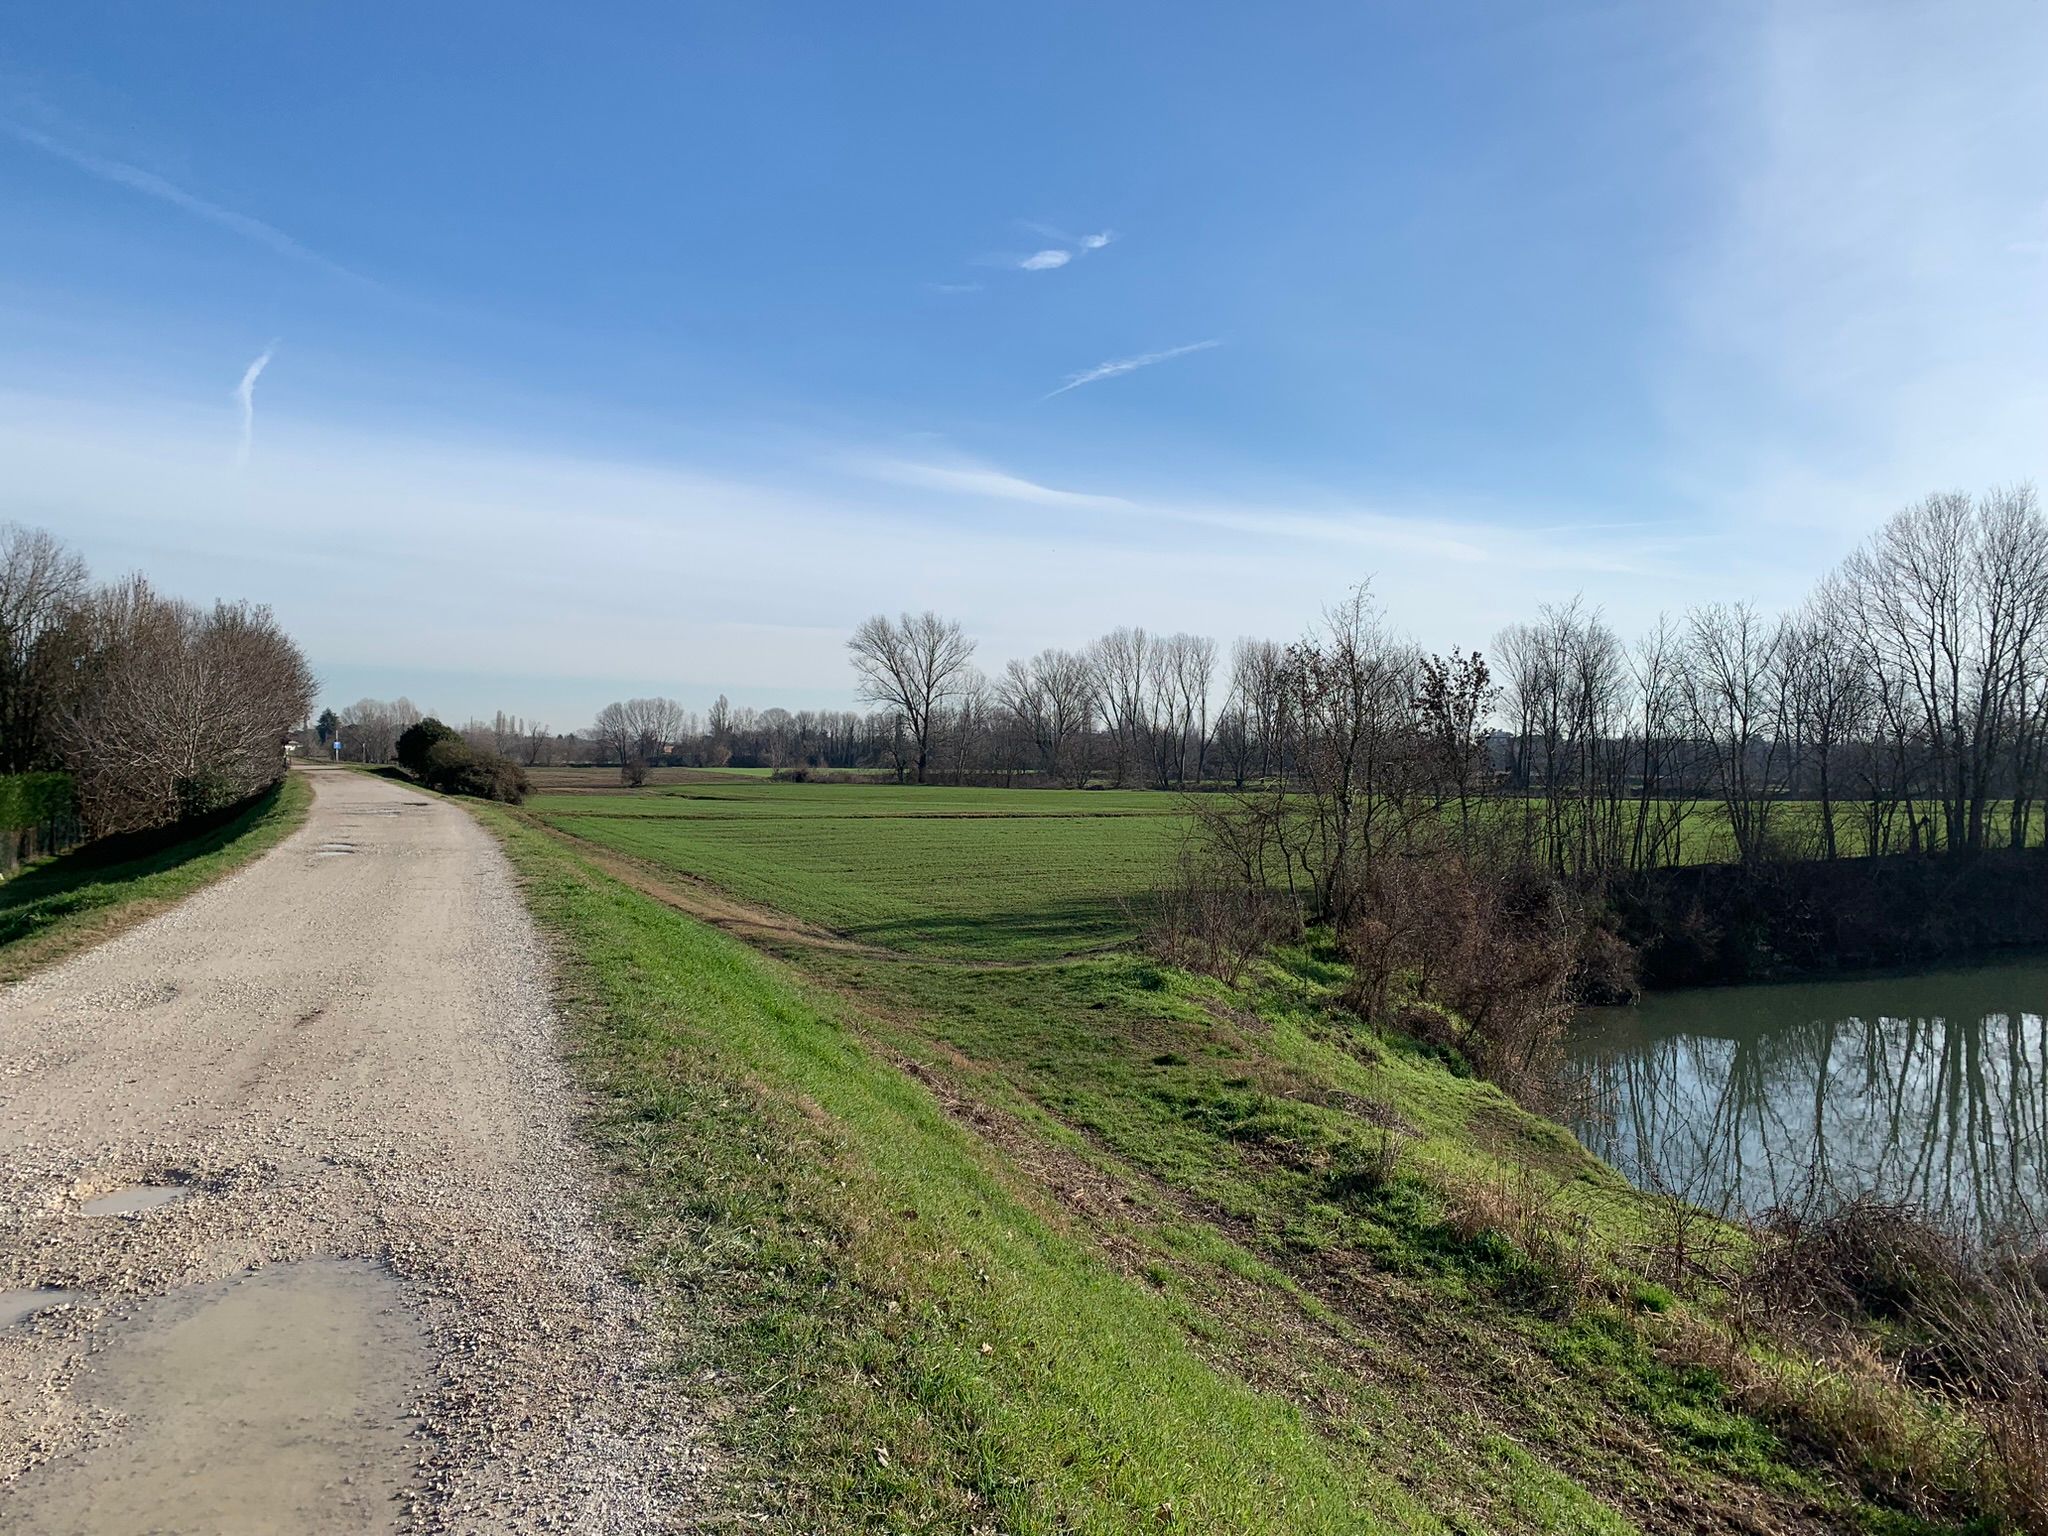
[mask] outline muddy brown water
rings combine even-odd
[[[434,1363],[398,1284],[369,1262],[309,1259],[270,1266],[238,1279],[170,1294],[113,1324],[81,1373],[77,1391],[110,1424],[99,1454],[74,1454],[32,1469],[19,1480],[6,1506],[6,1529],[14,1536],[246,1536],[287,1532],[321,1536],[395,1529],[412,1472],[407,1399]]]
[[[11,1327],[53,1307],[83,1303],[87,1298],[84,1293],[60,1287],[33,1287],[0,1291],[0,1327]]]
[[[193,1192],[183,1185],[138,1185],[112,1191],[82,1202],[81,1211],[84,1215],[99,1217],[138,1214],[187,1199]]]

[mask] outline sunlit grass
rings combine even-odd
[[[1123,1532],[1169,1525],[1202,1531],[1367,1532],[1447,1530],[1357,1451],[1317,1437],[1294,1405],[1220,1372],[1197,1354],[1170,1301],[1119,1272],[995,1152],[946,1114],[929,1088],[874,1053],[783,966],[599,875],[541,833],[497,815],[537,913],[563,943],[586,1067],[601,1089],[603,1135],[633,1179],[631,1195],[651,1281],[696,1317],[713,1308],[714,1352],[759,1392],[740,1437],[775,1475],[759,1494],[797,1529]]]
[[[1122,941],[1134,931],[1128,908],[1150,891],[1186,835],[1187,817],[1178,798],[1163,794],[780,784],[710,784],[627,795],[541,795],[528,810],[573,835],[714,883],[737,895],[870,943],[911,951],[1005,959],[1046,957]]]

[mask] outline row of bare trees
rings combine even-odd
[[[1557,606],[1499,636],[1505,756],[1501,786],[1518,798],[1525,839],[1557,873],[1586,877],[1679,861],[1699,803],[1716,806],[1729,846],[1710,850],[1751,864],[1775,857],[2022,847],[2034,839],[2048,756],[2048,528],[2030,487],[1978,496],[1937,495],[1895,514],[1794,612],[1773,618],[1746,604],[1701,606],[1628,645],[1583,604]]]
[[[228,806],[275,782],[284,770],[284,741],[310,707],[314,683],[305,659],[266,608],[222,601],[207,609],[162,595],[140,575],[95,587],[83,561],[47,532],[10,525],[0,529],[0,772],[63,769],[71,774],[82,820],[94,835],[145,828]]]
[[[1611,879],[1691,857],[1742,861],[1906,851],[1966,857],[1995,846],[2027,847],[2043,797],[2044,735],[2048,735],[2048,525],[2025,487],[1976,497],[1934,496],[1893,516],[1793,613],[1771,618],[1748,605],[1708,604],[1661,622],[1632,646],[1580,601],[1551,607],[1497,637],[1498,680],[1484,655],[1429,656],[1390,630],[1362,587],[1293,645],[1239,647],[1223,737],[1257,733],[1238,753],[1262,766],[1197,803],[1197,858],[1183,863],[1162,907],[1201,937],[1200,953],[1244,954],[1274,924],[1328,923],[1351,960],[1361,1009],[1378,1017],[1405,1008],[1410,1032],[1441,1036],[1514,1091],[1539,1096],[1553,1075],[1564,1021],[1577,997],[1628,988],[1630,957],[1601,922],[1601,894]]]
[[[1022,771],[1063,783],[1082,784],[1101,772],[1112,782],[1183,787],[1204,782],[1212,766],[1220,721],[1211,714],[1218,659],[1214,640],[1185,632],[1161,637],[1138,628],[1117,628],[1081,651],[1054,648],[1009,663],[993,682],[972,665],[976,646],[958,623],[928,611],[891,620],[880,614],[865,621],[847,643],[862,698],[901,726],[900,752],[892,748],[892,767],[922,783],[934,775],[1010,779]]]
[[[1492,656],[1429,657],[1402,643],[1385,645],[1386,697],[1402,702],[1420,776],[1453,799],[1465,826],[1478,798],[1512,798],[1526,844],[1555,872],[1583,878],[1681,861],[1689,834],[1715,838],[1706,855],[1754,862],[1777,856],[2024,846],[2042,805],[2048,750],[2048,529],[2031,486],[1980,495],[1937,494],[1894,515],[1793,613],[1772,617],[1747,604],[1708,604],[1663,621],[1631,644],[1582,601],[1553,606],[1497,635]],[[1316,650],[1246,639],[1234,646],[1221,706],[1211,712],[1218,649],[1206,637],[1117,629],[1081,652],[1053,649],[1008,665],[993,686],[971,665],[974,647],[957,624],[930,613],[868,619],[849,644],[865,698],[904,723],[904,771],[925,779],[936,764],[1002,774],[1026,767],[1057,781],[1285,787],[1315,783],[1320,728],[1297,713],[1316,706],[1302,669],[1316,665]]]
[[[667,698],[620,700],[574,737],[472,723],[476,743],[527,761],[893,769],[902,779],[1192,787],[1319,798],[1331,745],[1326,673],[1374,663],[1353,681],[1388,713],[1365,743],[1374,790],[1362,826],[1328,834],[1340,849],[1413,805],[1449,815],[1466,834],[1513,835],[1522,854],[1556,874],[1582,881],[1704,857],[1742,860],[2025,844],[2041,809],[2048,729],[2043,518],[2028,487],[1979,496],[1938,495],[1895,515],[1794,613],[1771,617],[1746,604],[1709,604],[1663,620],[1631,642],[1581,600],[1549,607],[1498,634],[1489,654],[1424,655],[1353,602],[1308,642],[1237,641],[1225,662],[1211,638],[1122,627],[1079,649],[1048,648],[985,676],[962,624],[931,612],[865,620],[847,644],[866,713],[734,709],[722,696],[704,717]],[[405,727],[404,707],[362,704],[356,737],[373,749]]]

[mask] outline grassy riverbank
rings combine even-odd
[[[302,775],[288,775],[281,783],[229,817],[194,833],[174,828],[91,843],[28,868],[0,885],[0,982],[11,981],[125,930],[228,874],[276,845],[303,821],[313,793]]]
[[[1749,1381],[1749,1356],[1722,1348],[1709,1294],[1689,1292],[1672,1244],[1733,1241],[1630,1189],[1560,1130],[1406,1038],[1373,1033],[1337,1005],[1338,968],[1311,950],[1282,955],[1238,990],[1160,967],[1083,921],[1012,930],[1013,914],[1059,907],[1057,879],[993,859],[978,868],[896,817],[867,828],[870,859],[926,869],[927,911],[819,935],[863,875],[846,861],[842,817],[817,817],[815,843],[760,813],[762,789],[691,805],[719,830],[640,828],[656,798],[623,796],[601,824],[544,801],[539,818],[477,808],[505,840],[561,960],[567,1005],[650,1292],[675,1318],[688,1372],[718,1371],[739,1505],[801,1531],[1915,1531],[1965,1528],[1973,1512],[1964,1474],[1929,1483],[1896,1435],[1833,1441]],[[730,898],[779,887],[808,922],[707,928],[704,877]],[[915,885],[901,880],[889,900],[915,909]],[[1917,1408],[1879,1401],[1908,1430]]]

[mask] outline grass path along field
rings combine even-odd
[[[1121,942],[1135,931],[1125,904],[1148,893],[1186,836],[1187,816],[1177,797],[1147,792],[909,788],[893,786],[715,783],[626,794],[542,794],[528,802],[530,814],[580,838],[696,878],[861,942],[907,952],[987,959],[1040,959]]]

